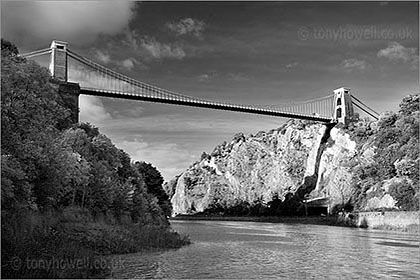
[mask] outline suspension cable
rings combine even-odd
[[[356,103],[353,103],[353,105],[354,105],[360,109],[364,112],[371,116],[377,120],[379,119],[378,115],[374,115],[373,113],[369,112],[366,110],[361,106]]]
[[[28,58],[42,55],[53,52],[51,48],[46,48],[44,49],[43,49],[27,53],[17,55],[21,57]]]
[[[370,110],[375,114],[378,116],[379,116],[379,113],[378,113],[373,109],[365,104],[356,97],[353,95],[351,95],[352,99],[356,100],[358,102],[363,106],[364,106]]]
[[[254,106],[259,106],[264,107],[262,106],[271,107],[278,107],[282,108],[283,105],[286,107],[289,106],[293,106],[300,105],[308,103],[321,101],[326,100],[334,96],[333,94],[331,95],[330,95],[314,99],[304,101],[300,102],[292,102],[288,104],[261,104],[254,105],[252,104]]]
[[[368,108],[366,108],[368,107],[363,105],[365,104],[360,104],[356,102],[352,102],[353,105],[360,109],[364,112],[367,113],[372,116],[375,116],[376,120],[377,119],[379,118],[379,114],[373,111]]]
[[[175,97],[193,99],[197,101],[210,102],[210,101],[189,96],[177,93],[157,87],[137,80],[121,74],[88,59],[73,52],[67,49],[69,56],[79,61],[80,62],[93,68],[96,70],[103,72],[114,78],[127,82],[132,85],[143,88],[153,91],[154,90],[158,92],[167,94],[172,95]]]

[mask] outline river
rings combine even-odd
[[[386,231],[315,225],[245,222],[213,221],[183,221],[178,220],[170,222],[177,232],[188,234],[194,244],[179,249],[122,255],[122,266],[113,270],[113,278],[143,278],[232,279],[273,278],[298,279],[420,279],[420,242],[419,235]]]

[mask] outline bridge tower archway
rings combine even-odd
[[[354,111],[349,88],[342,87],[333,91],[334,93],[334,120],[340,123],[346,124],[352,119],[354,115]]]

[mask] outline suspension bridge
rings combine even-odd
[[[197,98],[161,88],[135,79],[122,74],[97,63],[70,50],[67,43],[55,40],[51,43],[50,47],[20,55],[26,58],[30,58],[50,54],[50,71],[52,76],[63,85],[69,85],[69,92],[75,96],[76,109],[78,106],[78,98],[79,94],[161,103],[223,110],[289,118],[308,120],[326,123],[346,123],[354,117],[354,107],[358,109],[377,120],[379,114],[350,93],[350,89],[342,87],[335,90],[330,94],[324,97],[295,103],[280,105],[266,105],[236,104]],[[68,81],[70,64],[83,73],[78,79],[72,83]]]

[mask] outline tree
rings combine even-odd
[[[19,53],[18,48],[12,43],[8,41],[1,38],[1,51],[3,56],[14,57],[16,57]]]
[[[398,113],[388,112],[382,115],[378,123],[378,128],[372,136],[367,141],[371,141],[372,145],[376,147],[374,158],[374,162],[366,166],[359,166],[353,169],[353,180],[355,189],[356,203],[360,208],[364,205],[367,198],[366,192],[374,185],[379,182],[393,178],[397,178],[402,179],[404,183],[400,183],[389,188],[389,192],[397,201],[397,205],[400,209],[407,210],[414,210],[418,209],[418,200],[420,196],[420,191],[418,173],[420,159],[419,135],[419,95],[409,95],[403,99],[400,105],[400,109]]]
[[[402,102],[401,102],[399,107],[400,107],[399,113],[403,115],[409,115],[415,112],[418,112],[420,103],[419,102],[419,95],[417,94],[411,94],[413,95],[409,95],[403,98]]]
[[[162,208],[163,212],[166,216],[170,216],[172,212],[172,206],[167,195],[162,186],[164,180],[159,171],[153,166],[149,163],[141,162],[135,162],[133,167],[135,171],[137,171],[143,178],[148,191],[150,193],[157,197],[159,206]]]
[[[10,155],[1,155],[1,198],[2,208],[9,209],[17,205],[21,205],[25,207],[29,207],[34,204],[31,203],[33,199],[32,194],[32,185],[27,181],[26,175],[17,159]]]
[[[146,192],[147,194],[146,186],[142,177],[137,176],[132,179],[133,192],[132,196],[131,215],[134,222],[143,224],[152,219],[150,215],[148,215],[148,202],[146,198]]]
[[[394,197],[397,201],[396,205],[402,210],[419,210],[419,200],[416,196],[416,192],[412,185],[405,180],[404,181],[391,185],[389,191],[392,197]]]
[[[42,192],[42,178],[52,178],[56,170],[50,166],[51,158],[48,152],[54,139],[60,132],[58,128],[58,123],[65,123],[70,115],[69,110],[62,106],[62,101],[55,88],[49,81],[50,77],[47,69],[41,67],[35,63],[19,57],[17,48],[11,43],[2,39],[1,100],[1,126],[2,158],[8,158],[2,170],[2,178],[5,183],[4,191],[11,195],[10,191],[15,192],[13,196],[15,201],[26,202],[28,206],[33,204],[33,199],[44,202],[50,199],[45,195],[50,195],[50,191]]]

